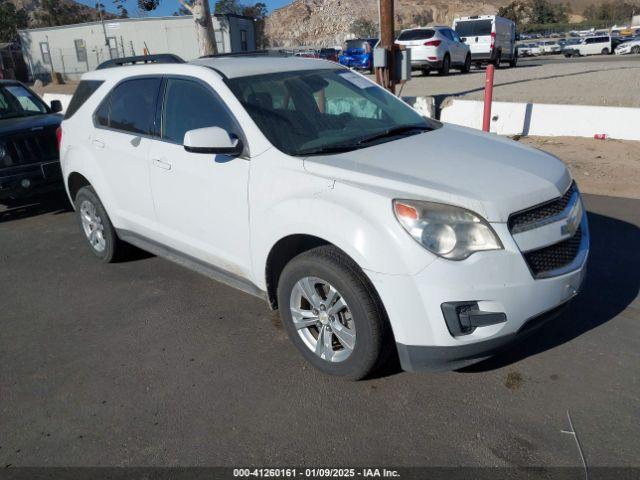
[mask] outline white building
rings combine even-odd
[[[82,73],[94,69],[99,64],[110,59],[137,55],[167,53],[175,54],[186,60],[196,59],[199,55],[194,24],[191,16],[172,16],[107,20],[55,27],[28,29],[19,32],[24,58],[32,79],[40,78],[46,80],[50,79],[52,69],[67,79],[78,79]],[[231,53],[255,50],[255,35],[254,22],[251,18],[238,15],[213,15],[213,24],[219,53]]]

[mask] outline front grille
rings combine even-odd
[[[530,226],[560,213],[566,208],[573,194],[577,190],[575,183],[572,184],[562,197],[556,199],[520,212],[512,214],[509,218],[508,223],[509,230],[513,233],[525,230]]]
[[[5,145],[8,155],[3,161],[7,167],[10,166],[24,165],[49,161],[58,160],[58,152],[57,148],[55,130],[48,129],[36,132],[20,133],[11,135],[6,141]]]
[[[524,253],[524,257],[534,276],[538,276],[546,272],[556,270],[570,264],[575,258],[578,253],[582,238],[582,233],[581,228],[578,228],[573,236],[556,244]]]

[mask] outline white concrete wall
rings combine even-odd
[[[595,106],[493,102],[492,107],[491,132],[503,135],[564,136],[591,137],[597,134],[604,134],[609,138],[629,140],[640,140],[640,108],[609,107]],[[459,100],[455,99],[445,104],[440,113],[440,120],[477,129],[482,129],[483,101]],[[420,100],[411,100],[417,107],[422,104]],[[427,107],[423,113],[430,114]]]

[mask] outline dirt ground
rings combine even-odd
[[[640,142],[635,141],[603,140],[575,137],[521,137],[519,141],[548,152],[554,154],[566,163],[583,193],[640,199]]]

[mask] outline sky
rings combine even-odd
[[[180,5],[178,0],[160,0],[160,4],[156,10],[149,13],[148,16],[170,16],[176,11],[177,11]],[[250,0],[244,1],[240,0],[242,4],[253,4],[261,1],[266,4],[269,11],[285,5],[291,2],[291,0]],[[130,17],[136,17],[140,16],[138,12],[137,1],[135,0],[126,0],[126,6]],[[112,0],[101,0],[107,10],[115,13],[115,9]],[[82,3],[91,6],[95,6],[96,1],[86,0],[76,0]],[[214,7],[214,0],[209,0],[212,11]]]

